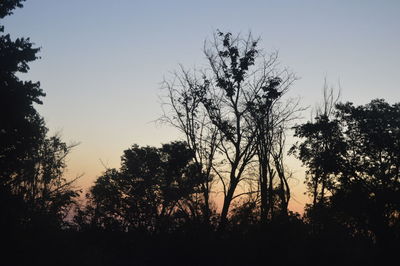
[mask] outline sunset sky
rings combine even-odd
[[[279,51],[279,60],[282,66],[288,66],[299,78],[291,88],[290,96],[300,96],[302,106],[312,106],[321,100],[324,78],[334,87],[341,87],[342,100],[364,104],[375,98],[385,98],[391,103],[400,101],[399,79],[400,75],[400,1],[229,1],[144,1],[122,0],[117,1],[93,0],[28,0],[22,9],[16,10],[13,15],[4,19],[5,31],[14,37],[28,37],[41,49],[41,59],[31,64],[31,71],[21,78],[40,81],[46,94],[43,106],[38,107],[52,133],[60,132],[66,142],[80,142],[68,159],[68,176],[84,175],[78,183],[86,188],[104,169],[103,162],[106,167],[119,167],[121,153],[133,144],[156,146],[180,138],[179,134],[172,128],[154,123],[162,114],[159,98],[162,94],[159,83],[181,64],[187,67],[204,66],[206,62],[202,51],[204,40],[211,37],[216,29],[246,34],[251,30],[253,35],[261,37],[260,47],[266,52]],[[304,171],[296,160],[290,159],[290,164],[298,179],[298,185],[293,188],[297,202],[292,205],[297,210],[306,200],[302,194]],[[308,111],[302,115],[306,118],[311,117]]]

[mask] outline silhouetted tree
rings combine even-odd
[[[258,179],[250,177],[249,166],[256,163],[255,159],[261,146],[266,149],[269,157],[272,149],[272,123],[267,122],[275,115],[276,121],[276,129],[283,119],[283,115],[276,119],[278,112],[273,112],[274,106],[294,80],[294,76],[285,70],[280,72],[275,68],[277,57],[275,53],[269,57],[264,56],[257,47],[258,41],[249,34],[248,38],[233,37],[231,33],[217,32],[214,36],[214,41],[205,45],[204,52],[209,64],[209,69],[189,71],[182,68],[180,72],[176,73],[173,80],[165,83],[168,92],[167,101],[170,110],[166,114],[167,121],[179,128],[185,135],[191,148],[195,151],[197,160],[208,177],[215,176],[223,190],[223,202],[220,221],[220,229],[226,225],[231,203],[242,196],[260,192],[253,189],[253,185],[245,186],[245,183],[262,182],[262,197],[266,199],[267,193],[264,188],[275,186],[270,181],[266,182],[267,177]],[[260,159],[259,164],[263,169],[260,173],[265,173],[270,177],[271,171],[266,171],[268,162],[274,168],[275,163]],[[284,202],[288,199],[287,194],[288,190],[287,183],[283,182],[282,190],[286,188]],[[237,188],[243,184],[242,191],[238,192]],[[267,203],[265,199],[262,204],[264,210]],[[285,178],[282,170],[279,178]],[[208,186],[207,193],[208,198],[210,189]]]
[[[42,119],[34,108],[33,103],[42,104],[40,97],[45,95],[41,89],[39,82],[23,81],[18,78],[17,73],[26,73],[29,69],[28,63],[37,59],[37,54],[40,48],[33,48],[33,44],[28,39],[20,38],[13,41],[8,33],[0,36],[0,80],[1,84],[0,111],[0,159],[0,167],[1,183],[8,182],[14,175],[23,170],[30,152],[37,149],[37,140],[41,138],[45,129]],[[2,1],[0,4],[0,20],[12,13],[13,8],[22,6],[21,1]],[[0,33],[4,32],[4,27],[0,25]]]
[[[198,176],[197,164],[193,160],[193,153],[184,142],[173,142],[164,145],[160,148],[150,147],[140,147],[136,145],[125,151],[122,157],[122,165],[120,170],[112,169],[107,170],[104,175],[98,178],[90,191],[92,217],[97,225],[107,229],[130,230],[140,229],[152,232],[173,230],[175,225],[198,217],[201,213],[201,207],[193,196],[201,189],[202,177]]]
[[[60,136],[46,137],[48,131],[42,118],[34,108],[34,104],[42,104],[40,97],[45,96],[39,82],[25,81],[19,80],[18,73],[26,73],[29,69],[28,63],[37,59],[38,48],[34,48],[29,39],[19,38],[13,41],[8,33],[0,37],[0,145],[0,193],[2,197],[0,213],[10,213],[10,215],[1,215],[4,228],[24,226],[24,228],[35,226],[47,227],[51,225],[57,227],[61,225],[64,217],[77,192],[72,189],[71,182],[67,182],[62,176],[65,165],[65,158],[71,148],[61,141]],[[9,0],[0,2],[0,19],[11,14],[13,9],[17,7],[22,7],[22,1],[14,1]],[[0,32],[4,33],[4,27],[0,25]]]
[[[361,228],[373,232],[378,242],[389,243],[395,236],[398,229],[400,208],[400,103],[391,105],[384,101],[376,99],[363,106],[354,107],[352,103],[337,104],[338,116],[342,124],[342,130],[347,144],[345,169],[342,170],[336,192],[331,199],[333,206],[341,213],[345,214],[345,222],[354,221],[359,231]]]
[[[315,221],[317,217],[320,221],[323,215],[330,221],[334,221],[342,225],[356,235],[371,236],[380,243],[390,243],[398,235],[399,213],[400,208],[399,201],[400,184],[399,179],[399,156],[400,108],[399,104],[390,105],[383,100],[373,100],[368,105],[355,107],[352,103],[337,104],[333,116],[329,117],[325,114],[318,116],[314,122],[308,122],[296,128],[296,135],[305,139],[302,143],[295,147],[300,158],[308,168],[308,189],[313,194],[314,203],[309,212]]]

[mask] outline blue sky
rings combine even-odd
[[[301,96],[303,106],[313,105],[321,100],[324,78],[336,88],[340,80],[343,100],[364,104],[374,98],[385,98],[391,103],[400,101],[398,82],[400,75],[400,1],[184,1],[171,1],[35,0],[28,0],[23,8],[4,20],[5,30],[14,37],[30,37],[32,41],[42,48],[40,55],[41,59],[31,65],[31,72],[23,77],[40,81],[47,95],[39,109],[52,132],[60,131],[67,142],[75,141],[81,143],[69,157],[69,175],[85,173],[82,184],[90,184],[104,169],[100,160],[110,167],[118,167],[122,151],[134,143],[142,145],[159,145],[178,138],[177,132],[170,128],[152,123],[161,115],[160,100],[160,82],[181,63],[187,67],[202,66],[206,63],[202,51],[204,40],[211,37],[216,29],[246,34],[250,29],[254,36],[261,36],[260,46],[267,52],[278,50],[281,65],[289,67],[300,79],[293,85],[290,95]]]

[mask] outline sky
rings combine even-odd
[[[266,52],[279,51],[280,66],[289,68],[298,78],[291,88],[289,96],[300,97],[302,106],[313,106],[322,100],[322,89],[325,78],[329,85],[341,90],[341,100],[364,104],[375,98],[383,98],[392,103],[400,101],[398,82],[400,75],[400,1],[394,0],[370,1],[366,0],[320,1],[201,1],[67,0],[28,0],[22,9],[15,10],[14,15],[4,18],[5,31],[13,37],[29,37],[41,50],[40,55],[41,59],[31,64],[31,71],[20,78],[39,81],[47,95],[43,100],[44,105],[36,107],[44,117],[51,133],[59,132],[67,143],[79,143],[68,159],[68,177],[84,174],[78,184],[86,189],[108,167],[119,167],[121,153],[133,144],[158,146],[181,137],[175,129],[154,122],[162,115],[160,103],[162,81],[181,64],[188,68],[205,66],[206,62],[202,51],[205,40],[210,39],[217,29],[226,32],[247,34],[250,30],[253,35],[261,37],[260,47]],[[289,162],[298,180],[293,183],[295,196],[292,207],[297,210],[307,201],[303,195],[304,170],[294,158],[290,158]],[[303,116],[309,118],[310,108]]]

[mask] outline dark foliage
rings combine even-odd
[[[309,191],[314,197],[313,204],[307,207],[307,218],[312,225],[314,233],[342,231],[356,238],[361,238],[374,243],[381,249],[387,252],[392,251],[395,246],[399,244],[400,207],[399,203],[400,193],[400,164],[399,155],[400,147],[399,143],[400,131],[400,104],[391,105],[383,100],[373,100],[368,105],[355,107],[352,103],[336,104],[335,116],[330,119],[325,116],[317,117],[315,121],[296,127],[296,135],[305,139],[292,149],[297,151],[298,156],[309,169],[307,182]]]
[[[161,148],[133,146],[123,153],[121,170],[109,169],[102,176],[98,178],[88,195],[90,203],[81,215],[86,216],[79,219],[87,222],[81,226],[85,227],[89,223],[105,230],[118,231],[126,231],[139,230],[151,232],[164,232],[172,230],[180,224],[188,221],[189,217],[196,220],[201,213],[202,202],[197,198],[203,176],[199,175],[198,166],[193,160],[193,153],[184,142],[173,142],[169,144],[164,144]]]

